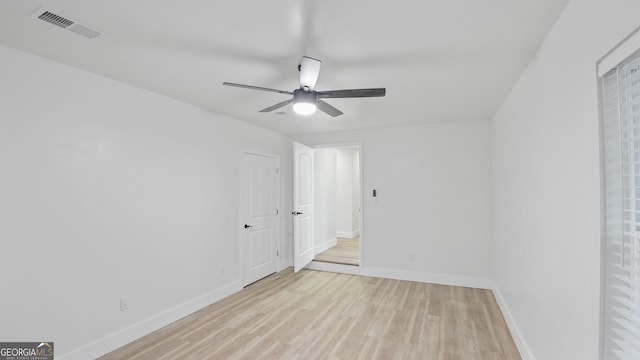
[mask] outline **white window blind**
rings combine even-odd
[[[607,360],[623,360],[640,359],[640,52],[636,52],[600,78],[603,96],[604,132],[605,209],[605,238],[604,355]]]

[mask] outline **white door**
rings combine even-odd
[[[313,260],[314,254],[314,216],[313,218],[314,206],[313,200],[314,194],[314,154],[313,149],[304,145],[294,142],[294,205],[292,214],[294,221],[294,272],[297,272]]]
[[[277,271],[277,245],[278,191],[279,187],[278,162],[277,158],[247,153],[243,153],[242,188],[242,235],[241,239],[243,285],[247,285],[273,273]]]

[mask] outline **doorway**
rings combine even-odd
[[[360,183],[360,150],[358,145],[340,146],[316,148],[315,153],[315,200],[315,261],[360,266],[360,216],[361,212],[360,203],[361,194]]]
[[[318,262],[357,266],[362,266],[362,221],[361,206],[362,202],[361,149],[359,144],[324,145],[313,148],[294,142],[294,271],[297,271],[312,261]],[[306,226],[301,226],[303,217],[307,220]]]

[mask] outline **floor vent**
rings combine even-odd
[[[101,36],[102,34],[101,32],[92,28],[88,26],[77,22],[73,20],[55,13],[47,9],[41,8],[33,14],[33,17],[67,30],[82,36],[86,38],[91,39]]]

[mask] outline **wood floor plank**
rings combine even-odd
[[[359,266],[360,262],[360,238],[358,236],[351,239],[347,238],[337,238],[337,244],[321,253],[315,255],[313,260],[316,261],[334,263]]]
[[[294,274],[290,268],[251,285],[237,293],[102,357],[101,360],[139,359],[332,359],[339,360],[366,359],[515,360],[521,359],[491,291],[306,270]]]

